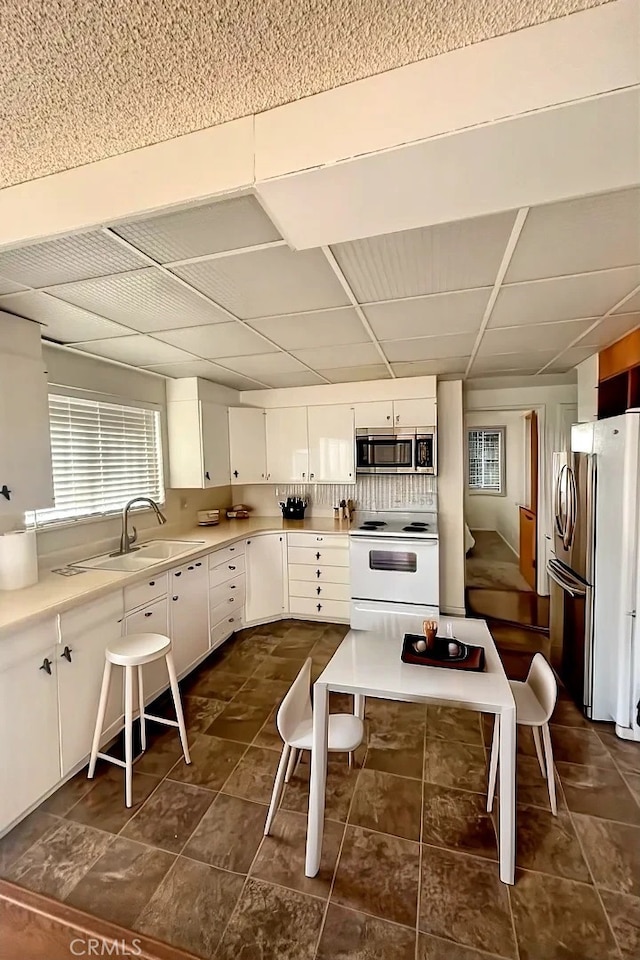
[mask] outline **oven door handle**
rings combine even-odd
[[[557,561],[549,561],[547,565],[547,573],[549,577],[573,598],[582,598],[586,597],[587,588],[579,581],[566,572]]]

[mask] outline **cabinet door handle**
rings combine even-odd
[[[310,473],[310,479],[312,479],[316,476],[315,475],[314,473]]]
[[[228,569],[233,571],[234,570],[236,569],[236,566],[234,565],[228,565]]]
[[[236,589],[237,584],[231,584],[230,587],[231,590]]]
[[[236,548],[234,546],[230,546],[232,547],[229,547],[229,551],[232,552],[234,552]]]
[[[319,585],[316,589],[316,591],[318,595],[319,596],[321,592],[321,588]]]
[[[316,558],[318,561],[321,557],[321,554],[322,553],[318,552],[316,554]]]
[[[154,582],[153,580],[149,582],[149,586],[151,587],[155,586],[155,580]]]
[[[211,480],[209,471],[206,471],[205,473],[205,477],[207,480]]]
[[[318,603],[317,606],[317,611],[320,612],[322,608],[322,604]]]
[[[151,617],[152,615],[152,611],[146,611],[144,614],[145,618]]]
[[[202,563],[200,562],[196,562],[195,565],[195,567],[201,567],[202,565]]]
[[[303,480],[306,476],[306,473],[304,472],[301,475]]]
[[[235,598],[234,597],[230,597],[229,599],[228,597],[228,602],[234,602]]]
[[[192,565],[188,567],[189,572],[190,571],[194,570],[194,566]]]
[[[319,568],[316,572],[316,576],[318,579],[321,575],[321,571]]]
[[[233,473],[233,476],[236,478],[238,478],[238,474],[239,475],[237,470],[236,469]]]
[[[44,670],[47,674],[51,675],[52,673],[51,667],[52,661],[45,657],[42,664],[39,668],[40,670]]]
[[[72,661],[72,657],[71,655],[73,651],[68,645],[66,645],[61,655],[61,658],[65,658],[70,664]]]
[[[179,571],[175,573],[176,578],[177,577],[180,577],[182,575],[182,571]]]
[[[399,423],[400,421],[400,415],[396,415],[395,420],[396,423]]]
[[[231,617],[227,619],[229,623],[233,623],[235,619],[234,617]]]
[[[5,483],[0,490],[0,494],[8,501],[10,501],[12,492]]]
[[[178,595],[174,595],[172,598],[173,601],[177,601],[179,598],[179,596]]]
[[[323,541],[324,538],[321,536],[317,536],[316,539],[318,541]]]

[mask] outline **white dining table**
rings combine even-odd
[[[305,873],[309,877],[315,876],[319,870],[323,837],[327,764],[327,740],[330,691],[353,694],[355,713],[364,719],[365,697],[448,706],[494,714],[500,725],[499,750],[499,859],[500,879],[507,884],[514,884],[516,812],[515,795],[516,757],[516,710],[511,688],[487,624],[482,620],[447,618],[457,639],[483,647],[485,652],[485,670],[480,672],[406,664],[401,661],[403,629],[380,632],[350,630],[314,685],[313,734]]]

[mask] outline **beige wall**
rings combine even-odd
[[[464,559],[464,495],[463,486],[464,466],[463,443],[463,401],[462,380],[442,382],[438,384],[438,497],[440,544],[440,606],[445,613],[464,615],[465,564]]]
[[[473,493],[468,490],[465,463],[465,519],[471,529],[494,530],[499,533],[515,553],[519,555],[519,505],[526,501],[526,455],[525,450],[526,438],[525,411],[481,411],[465,414],[465,445],[466,441],[466,429],[470,427],[505,427],[505,496]]]

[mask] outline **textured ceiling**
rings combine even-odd
[[[640,187],[421,228],[304,251],[290,250],[254,197],[234,198],[0,252],[0,338],[4,311],[43,323],[43,336],[83,352],[174,377],[200,376],[241,390],[424,375],[489,377],[499,375],[567,374],[581,360],[640,326]]]
[[[0,0],[0,187],[36,178],[260,111],[434,55],[598,5],[606,0],[312,0],[63,0]]]

